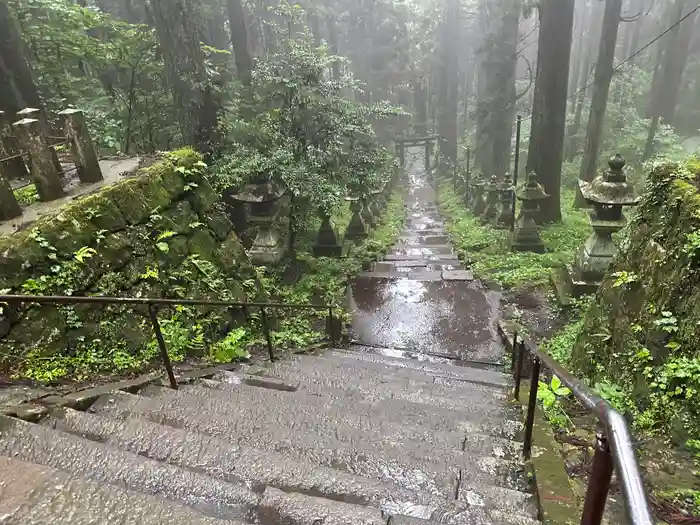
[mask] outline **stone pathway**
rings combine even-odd
[[[31,421],[0,414],[0,523],[8,525],[180,525],[538,525],[539,506],[529,469],[521,459],[523,426],[521,406],[511,403],[512,377],[496,369],[429,355],[438,354],[472,360],[496,360],[501,352],[495,341],[492,322],[498,313],[498,298],[459,268],[436,209],[435,196],[421,172],[411,169],[408,227],[394,254],[354,283],[355,329],[366,342],[393,347],[404,344],[418,350],[418,355],[392,348],[329,349],[321,355],[301,355],[271,363],[221,367],[190,376],[174,391],[157,382],[132,384],[128,392],[102,388],[80,394],[80,402],[70,407],[57,405]]]
[[[473,278],[472,272],[463,268],[452,248],[437,206],[437,197],[424,170],[422,157],[417,154],[422,148],[407,150],[408,194],[407,200],[408,218],[405,230],[392,251],[370,271],[359,275],[352,284],[353,336],[359,344],[396,350],[405,350],[465,360],[497,363],[502,352],[497,340],[495,324],[500,312],[500,295],[487,289],[483,284]]]

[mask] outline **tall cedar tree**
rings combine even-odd
[[[556,222],[561,220],[560,199],[561,174],[566,126],[566,120],[569,68],[571,50],[575,0],[542,0],[539,6],[540,28],[538,50],[538,61],[527,168],[527,172],[535,172],[550,197],[543,205],[540,214],[540,219],[544,222]]]

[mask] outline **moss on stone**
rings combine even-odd
[[[189,254],[193,255],[194,254],[198,255],[200,258],[212,261],[212,262],[216,261],[215,253],[219,244],[209,230],[205,228],[199,228],[190,237],[188,241],[188,246]]]
[[[149,216],[153,209],[147,201],[145,196],[140,191],[140,186],[139,182],[136,178],[132,178],[109,187],[102,191],[105,198],[109,198],[117,207],[128,225],[134,225],[144,222]]]
[[[215,206],[206,215],[206,223],[209,228],[215,235],[218,240],[222,241],[226,239],[233,229],[233,225],[228,216],[221,207]]]
[[[119,209],[113,201],[102,193],[98,193],[81,198],[76,204],[84,211],[84,215],[88,222],[92,224],[96,230],[105,230],[109,233],[123,229],[126,225],[126,221]]]
[[[203,178],[198,184],[197,188],[189,192],[189,199],[192,204],[195,211],[200,214],[200,218],[204,218],[206,214],[218,199],[218,195],[208,181]]]
[[[247,254],[243,246],[233,231],[224,242],[220,246],[217,250],[215,255],[220,264],[221,268],[225,269],[229,273],[237,273],[240,267],[246,268],[250,268],[251,264]]]
[[[42,266],[48,266],[47,252],[39,246],[37,242],[32,238],[30,230],[23,230],[11,236],[0,236],[0,288],[17,288],[31,276],[35,267]]]
[[[591,379],[591,383],[608,382],[621,386],[630,398],[630,404],[625,408],[637,414],[647,413],[647,418],[672,432],[688,421],[698,421],[700,417],[700,397],[696,396],[695,374],[684,372],[683,367],[690,371],[700,352],[700,340],[696,336],[700,324],[700,242],[700,195],[695,184],[697,174],[687,172],[687,165],[669,164],[656,167],[648,177],[643,197],[632,219],[629,239],[622,246],[585,316],[583,329],[572,351],[572,365]],[[700,434],[700,426],[686,425],[687,432]],[[670,368],[665,367],[670,363],[684,363]],[[656,378],[668,377],[664,382]]]

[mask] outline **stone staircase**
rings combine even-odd
[[[420,525],[537,525],[538,504],[528,467],[521,460],[522,407],[511,402],[511,377],[499,370],[503,351],[496,339],[494,319],[498,316],[498,298],[460,267],[446,236],[435,203],[435,194],[419,172],[409,170],[408,228],[393,252],[370,272],[355,279],[352,288],[353,330],[363,345],[259,365],[240,366],[236,371],[223,370],[185,382],[176,391],[152,382],[133,392],[117,391],[95,396],[85,411],[55,405],[38,423],[0,415],[0,524],[107,524]]]
[[[231,524],[252,523],[288,525],[471,524],[536,524],[537,506],[526,468],[519,458],[520,409],[508,402],[510,377],[497,371],[453,365],[449,363],[394,358],[354,348],[328,351],[322,356],[299,356],[292,360],[245,367],[183,384],[177,391],[152,383],[135,394],[119,391],[98,397],[86,411],[58,407],[37,424],[5,416],[0,419],[0,524],[66,523]]]

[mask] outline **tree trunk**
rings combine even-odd
[[[413,102],[414,108],[414,126],[415,134],[419,136],[427,136],[428,117],[427,110],[427,96],[426,89],[424,85],[424,79],[417,74],[413,81],[413,90],[414,98]]]
[[[578,153],[579,145],[578,135],[581,127],[584,105],[587,91],[588,77],[590,70],[590,55],[587,53],[584,63],[576,96],[574,97],[575,105],[573,121],[567,132],[568,137],[567,156],[567,161],[572,162]]]
[[[561,172],[566,122],[568,83],[575,0],[542,0],[539,5],[540,27],[538,50],[538,61],[528,158],[526,171],[536,173],[540,182],[551,197],[541,206],[540,217],[542,222],[557,222],[561,220],[560,200]]]
[[[332,16],[326,16],[326,21],[330,53],[338,57],[339,53],[337,27],[336,19]],[[332,78],[336,81],[340,81],[341,77],[341,64],[337,59],[331,64]]]
[[[32,107],[43,110],[43,102],[26,59],[23,53],[23,46],[16,21],[7,4],[6,0],[0,0],[0,60],[2,67],[3,77],[0,82],[4,84],[0,91],[3,95],[0,99],[0,110],[15,114],[21,108]]]
[[[204,56],[200,44],[202,37],[199,30],[200,25],[196,10],[189,0],[154,0],[152,4],[154,19],[165,61],[168,84],[172,93],[177,113],[183,143],[191,145],[204,152],[211,151],[215,132],[217,108],[208,85]]]
[[[449,165],[457,161],[457,121],[459,84],[458,79],[458,51],[459,29],[459,0],[447,0],[445,16],[441,33],[442,38],[440,68],[440,74],[438,103],[439,111],[440,152]]]
[[[227,4],[232,45],[234,54],[238,77],[244,86],[249,86],[251,81],[251,75],[253,67],[253,63],[249,47],[246,22],[241,0],[227,0]]]
[[[671,32],[672,38],[668,40],[669,50],[665,57],[664,70],[662,77],[664,81],[664,85],[659,103],[659,115],[664,123],[673,125],[684,74],[688,58],[691,39],[693,35],[697,16],[697,11],[681,23]],[[677,13],[679,14],[678,20],[689,12],[691,7],[686,0],[680,0]]]
[[[479,63],[477,85],[477,129],[474,149],[475,153],[475,165],[487,178],[495,174],[502,175],[509,171],[512,131],[515,106],[515,70],[517,55],[519,4],[513,0],[484,0],[480,6],[479,21],[485,35],[479,54]]]
[[[590,113],[587,128],[584,155],[579,178],[586,181],[591,181],[596,175],[598,158],[607,103],[613,72],[613,64],[622,7],[622,0],[606,0],[602,31],[598,54]],[[577,193],[577,204],[584,205],[583,199]]]

